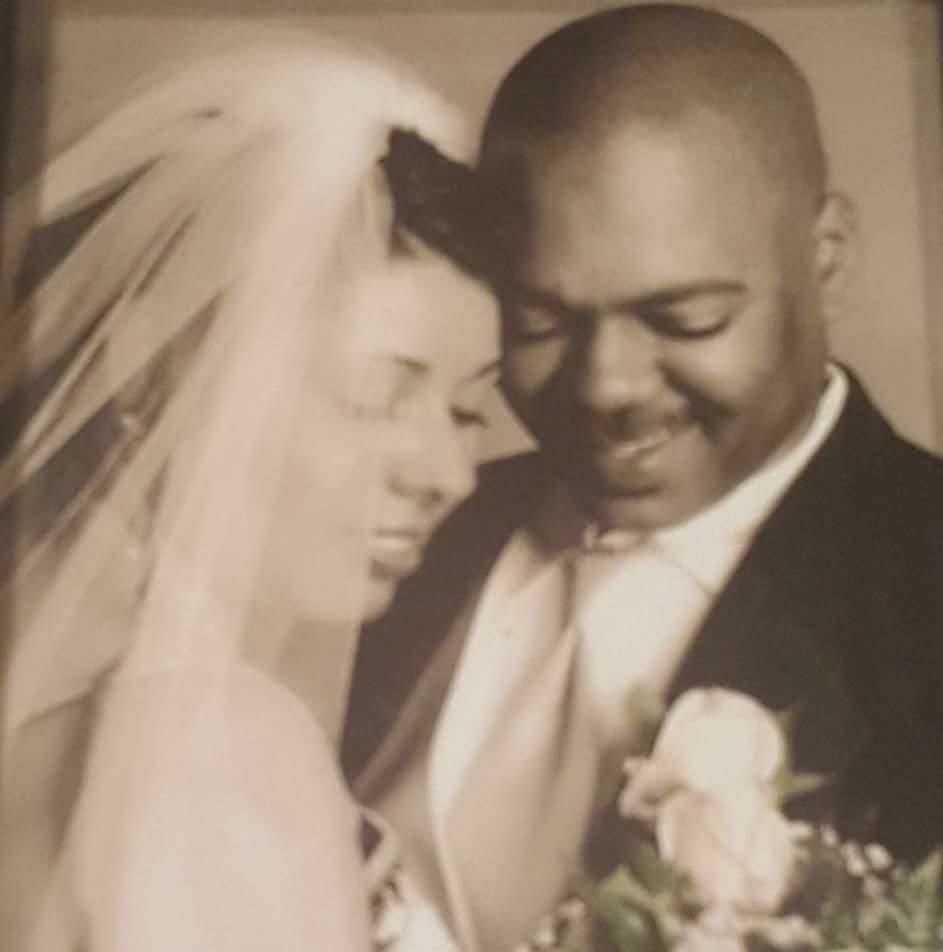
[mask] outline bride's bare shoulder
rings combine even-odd
[[[140,724],[140,744],[146,747],[152,742],[161,751],[173,750],[173,759],[178,762],[189,756],[205,764],[215,763],[222,770],[239,772],[247,786],[263,795],[274,775],[284,780],[285,773],[295,774],[298,782],[334,787],[337,755],[325,731],[293,692],[251,665],[237,662],[224,666],[182,666],[140,674],[123,673],[114,678],[100,713],[101,730],[115,729],[127,735],[133,723]]]

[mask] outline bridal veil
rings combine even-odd
[[[4,607],[11,635],[3,708],[2,915],[14,952],[86,949],[96,952],[365,949],[365,918],[353,832],[356,820],[335,774],[332,742],[362,616],[367,564],[362,530],[369,519],[384,431],[357,402],[366,385],[352,370],[344,319],[358,275],[384,256],[392,205],[379,166],[393,128],[413,129],[455,157],[465,154],[464,127],[425,87],[378,58],[308,38],[201,60],[146,87],[48,166],[39,183],[39,234],[69,225],[75,232],[0,325],[0,398],[29,408],[0,469],[0,500],[13,554],[5,566]],[[298,635],[299,626],[325,647],[313,676],[321,688],[313,709],[266,674],[268,661]],[[279,521],[287,475],[305,459],[303,510]],[[279,587],[286,576],[303,580],[291,592]],[[284,533],[293,518],[306,531]]]

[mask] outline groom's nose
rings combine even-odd
[[[660,383],[657,341],[652,331],[636,318],[627,314],[602,315],[595,320],[577,356],[577,398],[586,409],[600,414],[647,404],[658,391]]]

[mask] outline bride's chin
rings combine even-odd
[[[370,575],[367,585],[364,609],[364,622],[370,622],[376,620],[390,607],[396,592],[398,580],[393,578]]]

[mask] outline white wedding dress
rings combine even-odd
[[[100,952],[195,952],[275,949],[287,952],[310,952],[314,938],[326,949],[366,949],[357,842],[358,817],[336,773],[334,753],[306,710],[284,690],[245,665],[228,672],[175,671],[168,675],[116,676],[107,688],[86,771],[86,782],[61,860],[58,887],[34,944],[36,952],[75,949],[73,930],[82,938],[78,946]]]
[[[394,835],[375,818],[365,821],[348,795],[337,769],[335,751],[303,705],[278,684],[245,665],[226,673],[193,671],[141,676],[117,674],[108,686],[86,773],[87,781],[31,946],[35,952],[165,952],[364,950],[371,948],[388,952],[448,952],[454,947],[435,911],[421,900],[401,872]]]

